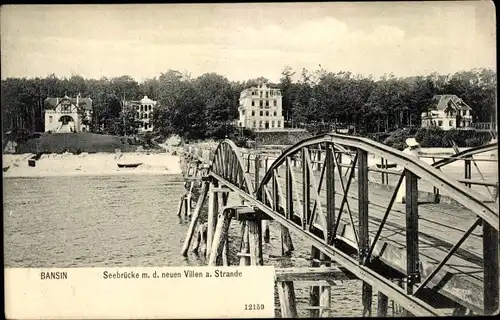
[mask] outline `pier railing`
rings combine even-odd
[[[228,232],[231,220],[240,222],[242,240],[238,256],[241,265],[263,265],[262,238],[268,242],[268,221],[272,220],[280,226],[283,255],[290,254],[294,249],[289,231],[311,245],[311,268],[332,261],[345,269],[347,274],[363,281],[362,298],[363,316],[371,315],[372,289],[378,290],[379,315],[384,315],[389,298],[404,308],[409,315],[440,315],[446,307],[454,309],[453,315],[493,313],[498,309],[498,181],[481,174],[476,162],[498,160],[475,157],[480,154],[495,151],[496,144],[467,150],[448,157],[435,157],[432,164],[365,138],[328,134],[304,140],[288,149],[277,152],[246,150],[238,148],[228,139],[211,149],[186,146],[185,153],[186,162],[196,166],[201,188],[201,195],[193,212],[183,251],[186,256],[194,233],[207,242],[206,254],[209,265],[229,265]],[[310,316],[323,315],[328,308],[328,292],[315,286],[311,289]],[[282,314],[295,315],[293,282],[278,286]],[[440,170],[460,162],[464,163],[464,179],[454,178]],[[200,210],[208,196],[208,221],[196,230]],[[230,194],[237,195],[243,205],[236,207],[226,206]],[[490,198],[472,187],[494,188]],[[477,168],[481,179],[472,179],[472,164]],[[425,187],[431,188],[429,192],[420,190]]]

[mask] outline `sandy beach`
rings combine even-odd
[[[76,155],[70,153],[58,154],[44,154],[36,163],[36,167],[29,167],[28,160],[34,154],[3,154],[3,167],[11,166],[4,174],[4,178],[15,177],[33,177],[56,176],[91,175],[135,174],[181,174],[181,169],[179,157],[166,153],[156,153],[137,152],[133,153],[83,153]],[[117,164],[129,164],[132,163],[143,163],[136,168],[119,168]]]

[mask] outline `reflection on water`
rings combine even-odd
[[[188,224],[188,222],[176,216],[178,200],[183,191],[183,181],[181,176],[167,175],[151,176],[110,176],[96,177],[90,176],[70,177],[18,178],[4,179],[4,203],[5,267],[73,267],[134,266],[163,266],[196,265],[197,261],[192,259],[186,260],[179,254]]]

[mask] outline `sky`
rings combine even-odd
[[[193,78],[212,71],[235,81],[242,81],[262,76],[277,83],[286,64],[299,74],[302,69],[315,70],[321,67],[333,72],[346,71],[376,78],[391,73],[397,76],[425,75],[434,72],[445,74],[482,67],[496,70],[496,51],[495,10],[493,1],[431,1],[426,2],[288,3],[164,4],[100,5],[9,5],[1,7],[1,78],[14,77],[45,77],[52,73],[59,77],[69,77],[74,74],[89,78],[113,77],[127,74],[139,81],[157,76],[171,69],[190,73]]]

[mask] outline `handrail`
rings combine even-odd
[[[499,230],[499,214],[487,205],[483,203],[479,194],[467,188],[454,179],[444,174],[443,172],[419,159],[413,157],[400,151],[366,138],[360,137],[328,133],[323,135],[305,139],[286,150],[272,164],[264,176],[258,187],[257,192],[258,197],[261,197],[264,185],[268,183],[272,176],[274,170],[284,162],[287,156],[296,152],[304,147],[325,142],[344,145],[361,149],[382,157],[405,168],[423,179],[429,181],[433,185],[448,193],[450,197],[465,207],[474,212],[492,226],[495,230]]]
[[[215,162],[215,158],[217,154],[217,151],[222,148],[223,145],[226,144],[230,147],[237,159],[239,165],[242,170],[246,188],[247,188],[248,193],[253,194],[254,194],[254,188],[249,176],[245,171],[244,167],[243,162],[239,154],[239,149],[233,141],[228,139],[224,139],[226,140],[221,141],[215,149],[211,159],[210,160],[210,166],[209,170],[212,171],[212,167]]]
[[[489,144],[480,146],[468,149],[453,155],[452,156],[445,159],[440,160],[432,164],[432,167],[439,168],[440,168],[453,162],[481,153],[491,151],[498,150],[498,144],[496,143],[491,143]]]

